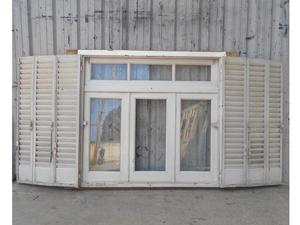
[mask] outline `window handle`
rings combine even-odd
[[[83,127],[86,127],[88,125],[88,121],[83,121],[82,124]]]
[[[219,121],[215,121],[217,122],[213,122],[212,121],[211,126],[217,129],[219,128]]]

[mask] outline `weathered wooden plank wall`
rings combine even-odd
[[[17,60],[19,56],[35,55],[64,54],[66,49],[70,48],[87,49],[118,49],[141,50],[177,50],[200,51],[238,51],[243,56],[280,60],[283,64],[284,77],[283,81],[284,95],[284,112],[283,169],[284,181],[288,182],[289,132],[289,69],[288,65],[289,43],[288,33],[289,15],[289,7],[288,0],[185,0],[174,0],[13,0],[13,83],[17,81]],[[15,126],[16,117],[14,113],[13,119],[13,126]],[[13,109],[15,113],[16,104],[13,100]],[[13,94],[14,100],[16,96],[14,87]]]

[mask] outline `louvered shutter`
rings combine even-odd
[[[224,88],[224,136],[223,167],[223,180],[222,185],[229,186],[276,184],[281,183],[282,169],[281,165],[282,139],[281,132],[282,116],[281,112],[282,106],[281,64],[266,60],[227,57],[225,65]]]
[[[246,91],[245,87],[246,77],[245,75],[246,71],[246,58],[231,58],[227,57],[225,66],[224,87],[224,151],[224,162],[223,185],[240,185],[245,183],[246,147],[245,143],[246,135],[246,112],[245,99]]]
[[[19,181],[28,182],[32,182],[32,171],[33,137],[33,101],[32,103],[33,95],[33,88],[35,68],[35,62],[34,57],[22,57],[19,62],[19,73],[18,96],[18,133],[17,131],[18,139],[18,144],[17,158],[17,177]]]
[[[268,145],[269,149],[268,160],[269,178],[268,183],[280,183],[282,174],[281,175],[282,167],[281,157],[282,153],[282,135],[281,131],[282,121],[282,71],[281,64],[277,63],[272,63],[271,61],[269,68],[269,105],[268,103],[269,113],[268,123],[269,129],[269,139]]]
[[[35,96],[33,102],[35,106],[34,109],[34,153],[33,157],[34,169],[34,183],[41,183],[50,184],[54,183],[53,150],[54,120],[53,122],[55,110],[55,101],[54,97],[55,93],[56,66],[55,57],[49,56],[40,56],[36,58]]]
[[[56,157],[56,183],[63,185],[78,185],[78,168],[79,130],[79,113],[80,77],[79,56],[57,56],[57,93],[56,122],[56,146],[57,150]]]
[[[247,183],[252,184],[264,184],[265,166],[266,142],[266,120],[265,115],[266,95],[265,91],[266,79],[266,65],[265,60],[261,60],[249,59],[248,62],[248,124],[248,164],[247,179]]]
[[[79,56],[38,56],[34,57],[20,58],[20,73],[19,96],[18,112],[19,116],[18,127],[19,144],[18,159],[18,170],[19,174],[18,179],[21,182],[29,182],[37,184],[64,186],[78,186],[78,160],[79,138],[79,103],[80,81],[80,63]]]

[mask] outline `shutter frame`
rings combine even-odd
[[[29,101],[26,106],[30,105],[30,118],[33,124],[29,139],[27,136],[27,142],[30,141],[30,152],[29,165],[25,168],[20,165],[21,160],[19,156],[21,151],[17,151],[17,178],[19,183],[28,183],[53,186],[67,186],[78,187],[78,175],[79,163],[78,159],[79,149],[79,132],[80,88],[80,56],[76,55],[62,55],[60,56],[42,56],[22,57],[19,59],[20,63],[19,68],[18,101],[18,106],[17,111],[18,115],[17,132],[18,148],[23,148],[20,145],[20,132],[22,132],[22,128],[19,120],[21,107],[23,107],[21,98],[23,89],[20,83],[22,80],[22,62],[32,61],[31,81],[27,89],[31,90]],[[73,70],[73,77],[75,81],[73,86],[63,87],[74,92],[73,100],[74,100],[73,120],[74,126],[74,136],[72,137],[75,144],[73,150],[75,160],[72,168],[59,168],[57,165],[58,158],[56,146],[59,147],[57,140],[58,136],[57,128],[58,120],[58,108],[57,98],[60,97],[57,85],[59,85],[59,60],[62,62],[72,63],[68,70]],[[46,127],[46,130],[38,130],[40,125]],[[44,69],[39,67],[39,63],[44,65]],[[39,165],[43,162],[46,162],[45,166]],[[42,145],[37,148],[38,144]],[[49,109],[49,103],[51,106]]]
[[[246,164],[246,153],[245,155],[246,147],[246,119],[247,105],[245,104],[246,100],[247,89],[245,88],[247,83],[246,75],[247,71],[247,63],[246,58],[226,57],[225,67],[224,84],[224,131],[223,129],[224,137],[224,146],[222,151],[224,151],[223,158],[224,169],[223,170],[223,186],[232,186],[245,184],[246,170],[245,168]],[[239,116],[239,127],[236,128],[237,123],[231,125],[229,114],[234,115]],[[233,140],[232,142],[230,137],[235,137],[235,141],[240,145],[235,145]],[[238,91],[232,91],[232,87],[236,89]],[[239,108],[235,108],[234,105],[239,106]],[[238,162],[237,166],[234,162],[234,161]],[[243,132],[242,136],[239,132]]]
[[[55,112],[55,102],[53,96],[54,90],[55,76],[56,78],[55,69],[55,63],[54,56],[36,56],[36,71],[34,104],[35,104],[34,111],[34,150],[33,161],[34,165],[33,172],[33,180],[35,184],[53,185],[54,181],[53,160],[53,145],[52,145],[54,133],[53,129],[54,125],[53,116]]]
[[[35,69],[35,57],[30,56],[26,57],[19,58],[18,75],[18,87],[17,102],[18,100],[17,109],[17,144],[18,148],[16,160],[17,160],[16,166],[16,170],[17,180],[24,183],[32,183],[33,178],[32,175],[32,158],[33,136],[33,102],[32,102],[34,90],[33,89]],[[20,139],[22,132],[28,132],[29,136],[25,139],[29,144],[29,154],[28,165],[22,165],[22,161],[23,147],[24,147]],[[24,104],[22,102],[22,94],[26,94],[25,89],[21,83],[23,83],[23,76],[29,76],[29,84],[30,86],[26,89],[29,89],[29,97],[30,103]],[[28,130],[21,122],[21,115],[22,115],[21,111],[26,111],[26,109],[29,111],[28,116],[30,117]],[[25,71],[29,68],[22,68],[23,64],[29,64],[31,72]],[[31,63],[31,68],[30,66]]]
[[[247,185],[265,184],[265,172],[266,168],[265,161],[265,156],[267,151],[266,146],[266,117],[266,100],[269,96],[266,96],[266,60],[260,59],[247,59],[248,63],[249,73],[247,74],[248,80],[248,116],[247,120],[248,126],[248,158],[247,177]],[[263,104],[259,104],[262,100]]]
[[[277,130],[277,135],[279,135],[278,139],[280,142],[278,146],[279,153],[278,154],[279,156],[278,161],[279,159],[279,163],[277,166],[273,166],[271,162],[269,156],[269,177],[268,184],[280,184],[282,181],[282,151],[283,137],[282,133],[283,115],[283,73],[282,63],[272,62],[270,64],[270,81],[269,86],[270,88],[269,93],[270,97],[269,102],[269,109],[271,113],[271,103],[276,104],[276,103],[271,102],[273,96],[271,92],[273,87],[270,85],[272,85],[271,80],[272,82],[276,73],[276,72],[273,72],[274,67],[280,68],[279,69],[278,73],[277,71],[277,76],[279,75],[279,82],[276,83],[280,85],[279,90],[280,90],[279,94],[279,97],[276,99],[280,101],[277,103],[278,108],[280,106],[279,111],[280,118],[276,120],[279,126]],[[271,135],[271,130],[273,127],[274,119],[270,112],[269,119],[269,135]],[[271,147],[271,145],[270,139],[268,140]],[[271,154],[271,149],[272,149],[270,146],[270,156]]]
[[[226,57],[224,89],[224,125],[223,172],[222,186],[250,186],[274,184],[281,184],[282,180],[282,127],[278,127],[282,122],[282,67],[281,63],[269,60],[257,59],[252,59],[236,57]],[[226,105],[226,99],[232,99],[226,90],[226,75],[231,84],[235,84],[234,77],[230,77],[230,71],[227,66],[233,62],[244,62],[245,73],[244,74],[245,79],[244,86],[245,126],[246,135],[244,142],[246,151],[245,152],[246,159],[244,162],[244,171],[241,173],[241,168],[233,169],[226,169],[226,135],[228,135],[228,131],[226,128],[226,117],[229,111]],[[262,168],[254,168],[255,164],[251,164],[251,154],[255,149],[251,148],[250,142],[257,139],[250,136],[257,136],[256,130],[251,129],[251,121],[258,121],[264,126],[263,131],[263,154],[259,157],[264,163],[257,164]],[[263,109],[263,118],[256,118],[258,114],[254,113],[250,114],[250,111],[258,111]],[[259,75],[263,76],[264,81],[259,81],[262,79],[254,80],[251,77]],[[259,66],[264,71],[253,71],[253,68],[257,69]],[[264,99],[262,103],[255,101],[259,98]],[[276,143],[276,153],[272,152],[275,145]],[[276,166],[274,166],[273,160],[277,162]],[[240,174],[244,174],[244,178],[242,179]],[[259,97],[262,92],[265,96]],[[277,112],[271,108],[276,107]],[[261,88],[265,89],[261,92]]]
[[[57,58],[58,65],[57,70],[57,90],[56,94],[57,100],[57,109],[56,113],[57,117],[56,121],[57,125],[57,130],[56,134],[57,142],[56,174],[56,186],[68,186],[79,187],[78,179],[79,181],[79,158],[80,122],[80,84],[81,86],[80,77],[81,72],[80,69],[80,56],[76,55],[58,55]],[[64,167],[60,160],[62,144],[59,140],[59,133],[58,129],[63,128],[60,125],[62,121],[59,116],[60,108],[60,104],[64,101],[68,102],[68,100],[61,98],[63,97],[60,93],[59,88],[63,88],[63,80],[64,73],[60,73],[60,69],[64,68],[66,73],[67,79],[72,75],[68,74],[72,68],[68,68],[67,64],[73,64],[73,78],[76,81],[73,87],[75,101],[75,105],[73,114],[75,115],[75,127],[73,131],[75,132],[74,140],[75,140],[74,154],[75,158],[73,162],[73,168],[67,168],[67,166]],[[67,136],[65,140],[69,140]],[[62,83],[59,84],[60,80]],[[64,63],[66,64],[64,67]],[[67,121],[64,122],[68,123]]]

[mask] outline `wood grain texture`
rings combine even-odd
[[[176,34],[175,38],[176,50],[180,50],[197,51],[200,49],[199,36],[201,20],[200,18],[201,0],[193,0],[188,2],[182,1],[177,1],[176,22],[177,20],[176,27]]]
[[[151,7],[151,1],[147,0],[134,0],[130,1],[129,0],[128,15],[128,49],[137,50],[149,50],[150,48],[150,41],[151,35],[150,37],[151,29],[151,20],[152,16]]]
[[[58,54],[64,54],[66,49],[73,48],[77,48],[77,40],[78,36],[77,25],[78,21],[77,8],[77,1],[75,0],[57,0],[56,3],[56,13],[55,11],[56,19],[56,31],[55,29],[57,43],[56,41],[57,50],[56,48],[57,55]]]
[[[174,48],[175,23],[175,1],[173,0],[162,1],[160,0],[152,0],[152,14],[151,41],[151,45],[150,50],[173,50]]]

